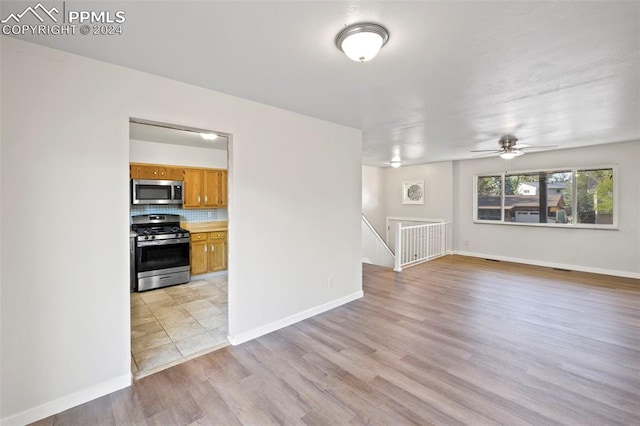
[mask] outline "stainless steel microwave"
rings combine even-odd
[[[183,181],[155,180],[131,179],[131,203],[135,205],[140,204],[183,204]]]

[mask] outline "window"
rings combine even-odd
[[[478,220],[502,220],[501,213],[501,209],[502,203],[501,199],[502,187],[502,176],[484,176],[478,177],[477,184],[478,203],[477,216]]]
[[[590,224],[604,224],[609,225],[613,224],[613,169],[596,169],[594,170],[581,170],[577,172],[577,223]]]
[[[549,171],[517,172],[475,176],[475,221],[506,224],[543,225],[565,227],[612,228],[616,227],[614,188],[614,167],[587,169],[562,169]]]

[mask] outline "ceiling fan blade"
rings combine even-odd
[[[473,158],[480,158],[485,157],[494,156],[500,153],[502,151],[494,151],[492,152],[491,152],[474,156]]]
[[[484,152],[497,153],[501,152],[501,150],[489,149],[491,150],[472,150],[469,152]]]
[[[518,143],[512,147],[515,149],[520,149],[529,147],[532,145],[526,144],[522,144]]]
[[[529,145],[526,150],[539,149],[556,148],[560,146],[558,145]]]

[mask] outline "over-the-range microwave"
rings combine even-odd
[[[131,203],[135,205],[140,204],[183,204],[183,181],[131,179]]]

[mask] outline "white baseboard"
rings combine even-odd
[[[37,421],[90,401],[132,385],[132,377],[130,373],[125,375],[117,377],[91,387],[43,404],[10,416],[0,419],[0,425],[5,426],[20,426]]]
[[[349,295],[301,312],[271,323],[258,327],[254,329],[234,336],[230,335],[228,337],[229,342],[233,345],[237,345],[267,334],[327,311],[363,297],[363,291],[359,291]]]
[[[578,271],[591,273],[600,274],[630,278],[640,279],[640,273],[599,268],[576,265],[572,265],[545,261],[518,258],[471,252],[454,250],[452,254],[495,260],[538,266]]]

